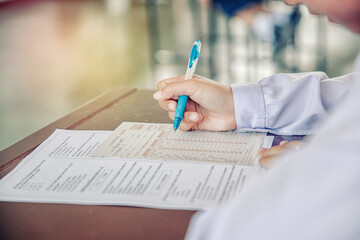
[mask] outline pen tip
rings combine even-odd
[[[178,128],[180,124],[181,120],[181,118],[177,117],[175,117],[173,127],[173,128],[175,132]]]

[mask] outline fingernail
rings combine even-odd
[[[193,122],[197,122],[198,120],[198,116],[195,114],[190,114],[189,119],[189,120]]]
[[[279,143],[280,146],[288,143],[288,141],[284,140]]]
[[[153,98],[155,99],[159,99],[161,96],[161,90],[157,91],[155,94],[154,92]]]
[[[168,108],[173,111],[177,110],[176,109],[176,104],[172,102],[168,104]]]

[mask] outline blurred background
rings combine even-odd
[[[324,71],[331,77],[342,75],[353,71],[353,64],[360,49],[360,37],[337,25],[331,24],[323,17],[310,15],[305,7],[296,8],[287,6],[281,1],[270,0],[265,3],[277,20],[274,29],[260,24],[260,28],[271,29],[272,38],[261,36],[245,18],[229,14],[222,5],[213,5],[210,0],[70,0],[64,1],[26,0],[0,0],[0,150],[10,145],[72,111],[89,100],[115,87],[155,89],[158,81],[165,78],[184,74],[193,40],[200,39],[202,43],[202,51],[196,73],[227,84],[257,81],[266,76],[278,72],[311,71]]]

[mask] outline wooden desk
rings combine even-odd
[[[94,206],[55,204],[18,203],[0,202],[0,239],[99,239],[103,240],[108,239],[183,239],[190,219],[194,211],[163,210],[132,207],[106,206]],[[114,89],[79,108],[73,112],[49,125],[0,152],[0,179],[8,173],[24,158],[30,153],[57,128],[66,129],[112,130],[124,121],[170,123],[166,112],[161,109],[152,98],[154,91],[148,90],[126,89]]]

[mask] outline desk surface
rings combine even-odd
[[[164,210],[132,207],[75,205],[55,204],[18,203],[0,202],[0,239],[125,239],[183,239],[190,219],[195,211]],[[114,89],[93,100],[64,117],[43,128],[0,152],[0,179],[8,173],[24,158],[30,153],[57,128],[63,129],[114,130],[122,121],[170,123],[166,112],[161,109],[152,98],[153,90],[122,89]]]

